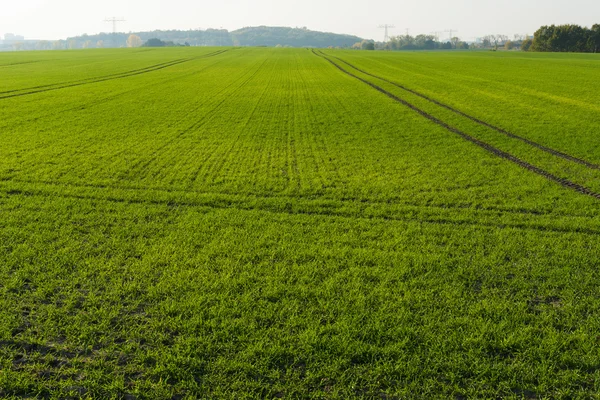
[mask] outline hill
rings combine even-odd
[[[107,33],[102,33],[95,35],[83,35],[69,38],[61,43],[64,48],[124,47],[130,34],[134,34],[138,36],[144,41],[155,38],[183,45],[187,43],[192,46],[262,46],[273,47],[277,46],[292,47],[351,47],[354,43],[362,41],[362,38],[351,35],[314,31],[305,28],[275,27],[260,26],[258,27],[247,27],[233,31],[221,29],[193,30],[182,31],[178,30],[120,33],[113,34]]]
[[[300,47],[326,47],[330,46],[339,47],[350,47],[355,43],[364,40],[357,36],[325,32],[313,31],[306,28],[272,27],[261,26],[244,28],[231,32],[232,37],[234,41],[243,46],[275,46],[279,45],[283,46]]]

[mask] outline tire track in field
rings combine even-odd
[[[124,92],[109,96],[99,101],[95,101],[88,104],[86,108],[91,107],[95,105],[113,100],[115,98],[119,97],[137,90],[140,88],[128,90]],[[113,158],[117,157],[117,158],[129,151],[130,149],[126,148],[119,151],[113,155]],[[200,71],[204,71],[205,69],[210,68],[222,61],[218,61],[214,63],[207,66],[203,67]],[[80,109],[80,105],[76,107],[73,107],[59,111],[61,112]],[[213,53],[209,53],[210,56],[215,53],[222,54],[228,50],[223,50]],[[38,120],[46,115],[34,118],[27,122]],[[175,79],[179,79],[179,77],[175,78],[171,78],[164,82],[166,82]],[[201,56],[196,58],[197,59],[205,58],[205,56]],[[63,174],[69,173],[68,171],[64,171]],[[195,71],[191,74],[196,74],[198,71]],[[37,147],[44,147],[43,144]],[[168,146],[168,143],[163,146],[164,147]],[[190,75],[190,74],[186,74],[182,76]],[[137,161],[136,165],[140,163]],[[184,134],[185,132],[181,133]]]
[[[485,150],[499,157],[518,165],[523,168],[539,175],[564,187],[600,200],[600,194],[595,192],[588,188],[566,179],[557,176],[545,170],[527,162],[511,154],[497,148],[462,131],[448,124],[423,110],[376,85],[348,71],[326,56],[318,53],[312,50],[313,54],[326,60],[342,72],[364,83],[395,101],[409,108],[425,118]]]
[[[176,62],[179,62],[184,60],[188,60],[204,58],[220,54],[225,52],[229,50],[220,50],[193,58],[183,59],[179,59],[165,62],[141,68],[133,70],[116,73],[111,74],[97,77],[83,79],[67,82],[49,84],[36,86],[20,89],[16,89],[5,91],[0,92],[0,95],[16,92],[37,89],[49,88],[62,85],[68,84],[79,83],[83,83],[100,79],[115,77],[119,77],[122,75],[140,72],[143,72],[147,70],[152,69]]]
[[[43,114],[39,113],[36,116],[26,120],[22,120],[19,124],[23,125],[41,120],[50,115],[60,114],[65,112],[78,111],[90,109],[102,104],[110,101],[127,94],[134,92],[139,91],[141,87],[156,86],[156,83],[149,83],[149,84],[131,89],[118,93],[107,96],[84,103],[79,103],[75,106],[71,106],[66,108],[53,110]],[[203,68],[196,71],[180,74],[176,77],[172,77],[168,79],[162,79],[160,82],[161,85],[172,81],[181,79],[181,78],[196,74],[214,66],[223,61],[221,60],[211,64],[206,64]]]
[[[38,86],[24,89],[18,89],[2,92],[0,92],[0,100],[11,98],[18,97],[46,92],[85,85],[130,77],[160,70],[194,60],[217,56],[230,50],[222,50],[201,56],[192,58],[187,58],[179,59],[139,69],[116,74],[112,74],[100,77],[86,79],[77,81],[73,81],[69,83],[62,83]]]
[[[84,79],[68,82],[56,83],[44,85],[34,86],[26,88],[20,89],[14,89],[6,91],[0,92],[0,95],[7,95],[12,94],[18,92],[22,92],[46,89],[58,89],[63,87],[67,85],[78,84],[91,83],[98,79],[102,79],[119,77],[123,75],[131,74],[139,72],[143,72],[152,69],[170,65],[170,64],[184,60],[185,59],[179,59],[173,61],[157,64],[146,67],[139,69],[97,77]],[[28,94],[28,92],[23,94]]]
[[[431,204],[426,201],[421,203],[404,198],[388,199],[379,200],[353,196],[334,197],[310,194],[287,194],[280,192],[272,192],[266,193],[252,190],[244,192],[238,192],[227,190],[208,190],[196,189],[184,186],[146,186],[104,183],[95,183],[71,182],[43,179],[21,179],[13,177],[0,177],[0,183],[33,185],[38,190],[41,186],[82,189],[119,190],[144,194],[160,193],[164,195],[173,195],[179,197],[183,194],[190,194],[200,196],[244,196],[252,199],[271,200],[291,202],[298,200],[304,202],[321,202],[328,203],[335,202],[343,204],[361,204],[369,207],[376,206],[388,206],[392,204],[408,207],[442,210],[470,210],[476,212],[482,212],[507,215],[521,215],[551,217],[581,218],[592,219],[590,215],[554,211],[548,212],[532,209],[513,209],[496,206],[469,205],[449,203],[443,204]]]
[[[2,188],[0,192],[10,196],[42,197],[107,202],[121,204],[133,204],[151,206],[167,206],[173,208],[204,208],[214,210],[234,210],[248,212],[263,212],[277,215],[300,216],[309,216],[336,219],[345,219],[371,221],[391,221],[409,223],[428,224],[454,227],[459,226],[468,226],[480,228],[501,229],[511,229],[528,230],[540,232],[579,234],[596,236],[600,234],[600,230],[592,228],[570,227],[561,227],[521,223],[485,222],[481,220],[457,220],[445,217],[437,217],[398,215],[365,215],[359,210],[359,215],[354,212],[341,209],[323,209],[319,210],[297,209],[290,208],[288,204],[272,204],[266,203],[260,204],[250,201],[223,198],[219,199],[200,199],[194,200],[125,198],[112,195],[102,195],[70,193],[59,193],[49,192],[38,189],[8,189]]]
[[[179,197],[183,194],[190,194],[198,196],[224,196],[239,197],[244,196],[250,199],[254,199],[292,202],[298,200],[306,203],[317,202],[329,203],[334,202],[345,205],[352,204],[358,204],[366,206],[387,206],[392,203],[403,206],[423,209],[448,210],[465,210],[506,215],[523,215],[539,217],[558,217],[591,219],[590,215],[559,212],[547,212],[530,209],[513,209],[496,206],[490,206],[454,204],[425,204],[400,198],[392,200],[367,199],[360,197],[343,196],[339,198],[307,194],[296,194],[292,195],[274,192],[265,193],[250,191],[240,193],[226,190],[203,190],[180,186],[160,186],[142,187],[135,185],[93,183],[71,182],[59,182],[53,178],[52,180],[38,179],[22,179],[5,177],[0,179],[0,183],[33,185],[36,190],[43,186],[80,189],[91,189],[125,191],[137,193],[144,195],[160,193],[164,195],[171,195]],[[8,193],[12,189],[2,188],[0,192],[4,189]]]
[[[18,62],[17,63],[5,64],[0,65],[0,68],[6,68],[20,65],[29,64],[40,62],[43,60],[36,60],[36,61]]]
[[[141,165],[143,169],[152,162],[153,159],[148,160],[150,161],[145,162],[141,159],[135,162],[128,170],[136,168]],[[191,59],[190,60],[202,59],[222,54],[230,50],[221,50],[215,52],[204,55]],[[194,124],[177,135],[176,139],[203,123],[203,121],[199,121]],[[152,157],[159,153],[165,148],[172,143],[166,143],[158,149],[153,152]],[[114,98],[122,95],[132,91],[127,91],[107,98],[102,101],[108,101]],[[123,149],[116,153],[115,156],[116,157],[126,153],[129,149]],[[203,70],[212,66],[219,63],[221,61],[218,61],[200,70]],[[197,74],[197,71],[193,72]]]
[[[529,145],[545,152],[564,159],[587,167],[593,169],[600,170],[600,165],[575,157],[526,138],[484,121],[478,118],[465,113],[447,104],[443,103],[417,91],[406,87],[393,81],[387,79],[368,72],[353,65],[337,56],[329,55],[354,69],[364,74],[386,82],[401,89],[424,99],[439,106],[468,119],[482,126],[486,127],[509,137],[523,142]],[[324,55],[325,53],[318,51]]]

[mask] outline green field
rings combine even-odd
[[[322,399],[469,398],[600,399],[600,55],[469,52],[373,52],[299,49],[173,48],[163,49],[12,53],[0,54],[0,397],[161,399],[308,398]]]

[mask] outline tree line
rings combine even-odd
[[[488,35],[473,43],[466,43],[456,36],[447,41],[441,41],[435,35],[418,35],[414,37],[409,35],[403,35],[392,37],[386,42],[377,42],[366,40],[356,43],[351,47],[355,49],[370,50],[424,50],[477,49],[486,49],[497,50],[501,48],[505,50],[517,50],[543,52],[567,52],[600,53],[600,24],[596,24],[589,28],[571,24],[557,25],[543,26],[535,32],[533,38],[521,35],[514,35],[514,39],[510,39],[505,35]]]
[[[596,24],[589,28],[571,24],[559,25],[543,26],[535,32],[534,37],[531,43],[530,50],[542,52],[571,52],[594,53],[600,52],[600,24]]]
[[[463,41],[459,37],[454,37],[447,41],[440,41],[435,35],[427,35],[421,34],[414,37],[408,34],[391,37],[388,42],[382,43],[374,43],[371,45],[367,41],[357,42],[352,48],[361,49],[402,50],[422,50],[451,49],[469,49],[469,44]]]
[[[515,35],[513,40],[509,40],[508,36],[499,34],[497,35],[488,35],[476,42],[468,43],[457,37],[452,37],[447,40],[440,40],[438,36],[434,35],[420,34],[414,37],[408,34],[391,37],[387,42],[375,42],[371,40],[365,40],[355,43],[351,48],[366,50],[450,50],[455,49],[459,50],[478,49],[491,49],[496,50],[500,47],[507,50],[519,49],[525,37],[521,35]]]

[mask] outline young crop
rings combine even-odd
[[[401,53],[235,48],[172,48],[0,54],[0,307],[0,398],[591,398],[599,392],[598,301],[600,246],[600,200],[588,194],[599,193],[600,156],[595,122],[600,118],[598,68],[594,55],[521,54],[466,52]]]

